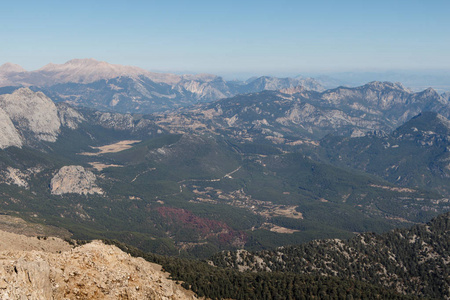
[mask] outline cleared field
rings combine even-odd
[[[96,156],[107,153],[114,153],[118,152],[132,148],[132,145],[141,142],[141,140],[125,140],[112,144],[110,144],[98,147],[90,147],[95,150],[100,150],[97,152],[83,152],[79,154],[81,155],[92,156]]]

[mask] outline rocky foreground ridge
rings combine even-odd
[[[57,238],[41,238],[31,237],[0,231],[0,299],[7,299],[196,299],[193,293],[186,290],[167,278],[168,274],[161,271],[161,266],[150,263],[141,258],[134,258],[114,246],[106,245],[98,241],[74,248],[67,243]]]

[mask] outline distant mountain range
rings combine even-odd
[[[55,64],[51,63],[46,65],[38,70],[29,72],[20,66],[15,64],[9,63],[0,66],[0,86],[15,86],[19,85],[28,86],[51,86],[51,85],[71,82],[78,83],[90,83],[104,79],[106,80],[118,77],[137,77],[143,75],[153,79],[156,82],[172,83],[180,81],[180,76],[170,74],[156,73],[152,73],[143,69],[136,67],[111,64],[93,59],[74,59],[62,64]]]
[[[187,108],[177,112],[155,115],[154,118],[159,125],[174,132],[184,132],[191,127],[198,131],[218,131],[243,142],[257,142],[269,141],[278,145],[296,145],[303,144],[307,141],[318,140],[331,133],[347,136],[363,136],[372,131],[382,131],[389,132],[423,111],[431,111],[438,112],[446,117],[450,117],[450,102],[432,89],[414,93],[400,85],[388,82],[373,82],[354,88],[341,87],[321,92],[313,91],[300,87],[241,95]]]
[[[355,138],[336,136],[328,136],[320,141],[320,145],[326,151],[325,160],[341,167],[346,166],[361,170],[368,173],[375,174],[391,182],[405,186],[418,186],[432,188],[446,195],[450,195],[450,155],[449,151],[450,137],[450,121],[445,117],[434,112],[424,112],[413,118],[392,132],[386,133],[374,132],[363,137]]]
[[[311,90],[323,90],[322,86],[312,78],[278,78],[265,76],[245,81],[232,81],[228,82],[218,76],[209,74],[187,75],[180,75],[161,73],[154,73],[135,67],[115,65],[90,59],[75,59],[62,64],[49,64],[36,71],[28,72],[21,67],[10,63],[0,66],[0,87],[13,86],[26,86],[43,91],[54,100],[67,102],[73,105],[91,107],[96,109],[121,112],[150,113],[163,111],[202,102],[207,102],[239,94],[303,86]]]
[[[6,63],[0,67],[0,93],[6,90],[1,87],[31,87],[35,91],[39,90],[43,91],[55,101],[64,101],[76,106],[93,107],[98,110],[137,113],[149,113],[160,112],[204,102],[209,102],[242,94],[260,92],[266,90],[277,90],[302,86],[308,90],[320,92],[341,86],[351,87],[360,86],[367,82],[379,79],[404,82],[405,86],[412,87],[415,92],[420,92],[430,86],[435,87],[440,93],[448,92],[450,88],[445,88],[445,74],[424,76],[395,73],[335,73],[336,77],[319,75],[315,78],[300,76],[288,78],[280,78],[267,76],[253,77],[244,81],[233,80],[228,81],[219,76],[210,74],[182,75],[150,72],[138,67],[111,64],[93,59],[74,59],[62,64],[49,64],[35,71],[28,71],[16,64]],[[445,93],[441,97],[449,98]]]
[[[416,92],[421,91],[429,87],[431,87],[440,93],[446,92],[450,92],[450,76],[448,70],[437,70],[433,71],[419,70],[411,70],[407,71],[402,71],[368,72],[363,71],[347,72],[339,72],[329,73],[325,75],[307,75],[312,76],[322,85],[326,88],[333,88],[339,86],[355,87],[371,81],[382,81],[401,82],[406,86]]]

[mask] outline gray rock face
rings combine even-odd
[[[111,113],[107,113],[97,112],[96,114],[98,123],[102,125],[103,127],[118,130],[130,130],[134,128],[133,117],[132,115],[128,114]]]
[[[93,194],[103,194],[103,190],[96,185],[96,176],[90,171],[86,170],[81,166],[65,166],[60,169],[52,179],[50,185],[51,193],[57,195],[61,195],[69,193],[84,194],[82,195]]]
[[[0,96],[0,107],[4,110],[15,125],[16,128],[23,132],[30,132],[37,140],[53,142],[56,141],[59,131],[61,125],[56,106],[53,101],[40,92],[36,93],[27,88],[22,88],[15,91],[14,93]]]
[[[55,105],[53,101],[41,92],[34,92],[27,88],[21,88],[10,94],[0,95],[0,150],[12,146],[21,147],[25,144],[31,145],[37,141],[55,142],[60,132],[60,127],[66,127],[72,129],[77,129],[79,124],[87,120],[81,114],[66,103],[60,103]]]
[[[77,129],[79,124],[85,121],[85,119],[78,111],[74,109],[70,106],[64,103],[59,103],[57,106],[57,110],[60,121],[62,126],[67,127],[71,129]]]
[[[50,270],[49,263],[36,256],[36,261],[25,259],[21,257],[18,259],[9,261],[10,265],[8,266],[3,260],[0,268],[0,272],[2,279],[0,285],[2,299],[52,299],[52,288],[51,283],[48,279],[50,275]]]
[[[0,107],[0,149],[4,149],[11,146],[21,147],[23,144],[20,134],[14,126],[14,125],[7,113],[2,109]]]

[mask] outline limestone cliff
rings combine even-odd
[[[14,125],[6,112],[1,108],[0,109],[0,149],[3,149],[12,146],[21,147],[23,143],[20,134],[14,126]]]
[[[73,108],[69,105],[65,103],[58,103],[57,106],[59,119],[61,123],[61,125],[70,129],[77,129],[79,124],[86,120],[85,119],[77,110]]]
[[[96,185],[96,176],[90,171],[86,170],[81,166],[73,166],[65,166],[60,169],[55,175],[52,179],[50,185],[51,193],[56,195],[60,195],[68,193],[85,194],[83,195],[92,194],[103,194],[103,190]]]
[[[34,92],[27,88],[22,88],[15,91],[14,93],[0,96],[0,106],[7,114],[14,124],[17,129],[23,132],[30,132],[37,140],[55,142],[58,135],[61,124],[58,115],[56,106],[51,99],[50,99],[41,92]]]
[[[34,92],[28,88],[19,88],[11,94],[0,95],[0,150],[11,146],[22,147],[23,145],[34,146],[41,141],[51,142],[55,142],[59,136],[61,127],[66,127],[73,130],[78,128],[79,123],[86,121],[82,114],[67,104],[63,103],[56,104],[42,92]]]

